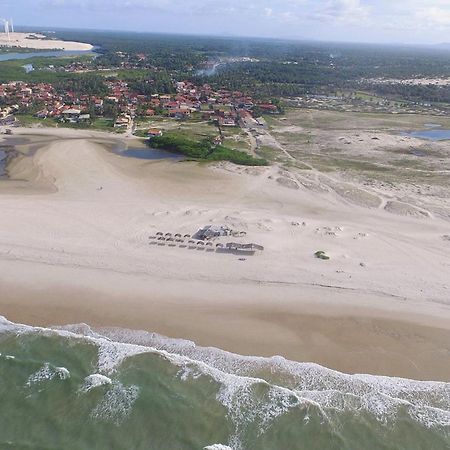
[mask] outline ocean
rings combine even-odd
[[[53,449],[238,450],[380,450],[438,450],[450,449],[450,383],[420,381],[365,375],[347,375],[314,364],[289,361],[281,357],[266,358],[241,356],[217,349],[197,347],[193,342],[168,338],[147,332],[118,329],[93,329],[84,324],[48,329],[15,324],[0,316],[0,449]]]

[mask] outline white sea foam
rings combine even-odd
[[[139,394],[139,388],[136,386],[125,386],[119,382],[113,382],[101,401],[92,411],[90,415],[93,419],[112,422],[118,425],[130,414],[133,405]]]
[[[40,369],[29,377],[26,384],[28,386],[30,386],[55,379],[55,378],[59,378],[60,380],[64,380],[70,378],[70,374],[69,370],[63,367],[55,367],[48,363],[45,363]]]
[[[206,447],[205,446],[203,450],[234,450],[230,447],[225,445],[219,444],[215,444],[211,445]]]
[[[293,362],[281,357],[266,358],[241,356],[217,349],[197,347],[193,342],[168,338],[148,332],[117,329],[107,329],[93,330],[85,325],[55,330],[36,328],[13,324],[5,319],[0,317],[0,332],[22,333],[27,332],[55,333],[68,338],[84,339],[99,348],[98,371],[105,376],[114,373],[126,359],[140,354],[149,353],[162,357],[180,368],[177,376],[185,381],[203,376],[210,377],[219,384],[217,399],[227,408],[229,417],[236,426],[236,440],[241,428],[256,422],[262,433],[278,417],[292,408],[303,408],[307,419],[310,406],[316,409],[327,420],[327,410],[369,414],[381,422],[394,421],[400,412],[406,411],[412,419],[427,427],[450,427],[450,383],[417,381],[405,379],[365,375],[348,375],[310,363]],[[256,386],[264,386],[262,397],[255,400]],[[95,414],[108,409],[104,404]]]
[[[394,421],[401,410],[406,410],[411,418],[428,427],[448,427],[450,423],[450,383],[417,381],[399,378],[367,375],[348,375],[311,363],[301,363],[287,360],[279,356],[269,358],[241,356],[217,349],[197,347],[193,342],[168,338],[152,333],[119,329],[102,329],[98,332],[114,340],[152,348],[174,355],[187,357],[187,361],[201,363],[195,367],[191,364],[180,373],[181,379],[196,378],[201,373],[207,374],[223,385],[218,399],[229,407],[230,415],[234,414],[235,404],[229,400],[235,397],[246,398],[247,382],[237,382],[230,374],[250,380],[250,384],[261,381],[262,376],[269,384],[280,383],[286,388],[287,398],[297,398],[299,405],[306,406],[308,401],[317,406],[323,417],[327,418],[326,409],[359,413],[365,411],[381,422]],[[217,373],[225,374],[217,379]],[[269,416],[274,412],[269,410]]]
[[[112,384],[112,380],[108,377],[100,374],[92,374],[86,377],[85,376],[84,382],[81,388],[80,389],[81,392],[85,393],[91,391],[91,390],[101,386],[105,386],[110,385]]]

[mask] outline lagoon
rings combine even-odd
[[[118,149],[114,151],[116,154],[127,157],[142,159],[151,160],[174,159],[182,159],[182,155],[177,154],[162,150],[150,148],[127,148],[125,149]]]
[[[415,131],[405,132],[401,134],[404,136],[411,137],[421,139],[435,141],[439,141],[450,140],[450,129],[428,129],[430,130]]]
[[[34,52],[12,53],[0,53],[0,62],[4,61],[15,60],[21,60],[33,58],[38,57],[59,57],[77,55],[87,54],[93,52],[87,51],[71,51],[55,50],[53,51],[42,51]]]
[[[6,152],[2,150],[0,150],[0,177],[2,177],[6,174],[5,170],[6,160]]]

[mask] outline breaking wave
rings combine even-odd
[[[207,382],[204,386],[218,386],[214,391],[215,401],[224,409],[230,428],[226,444],[212,444],[205,446],[205,450],[238,450],[248,448],[248,436],[261,437],[269,430],[295,413],[297,426],[306,425],[313,421],[339,436],[349,417],[362,417],[362,422],[370,420],[382,427],[394,427],[398,421],[407,419],[419,429],[436,431],[444,441],[450,437],[450,383],[417,381],[399,378],[364,375],[347,375],[315,364],[290,361],[278,356],[270,358],[241,356],[217,349],[200,347],[189,341],[168,338],[149,332],[107,328],[93,329],[84,324],[48,329],[15,324],[0,316],[0,334],[12,334],[16,336],[38,335],[85,343],[96,348],[96,360],[92,373],[81,379],[78,388],[78,395],[85,396],[101,391],[100,396],[90,413],[91,420],[107,421],[119,425],[129,417],[143,392],[133,368],[141,367],[141,357],[152,356],[165,363],[173,372],[173,378],[181,384]],[[68,369],[46,363],[28,377],[27,386],[58,380],[62,382],[72,376]],[[120,378],[127,377],[132,381],[127,382]]]

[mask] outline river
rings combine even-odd
[[[4,61],[15,60],[23,60],[38,57],[59,57],[66,56],[88,54],[93,52],[91,51],[71,51],[55,50],[53,51],[45,51],[16,53],[10,52],[4,53],[0,53],[0,62]]]

